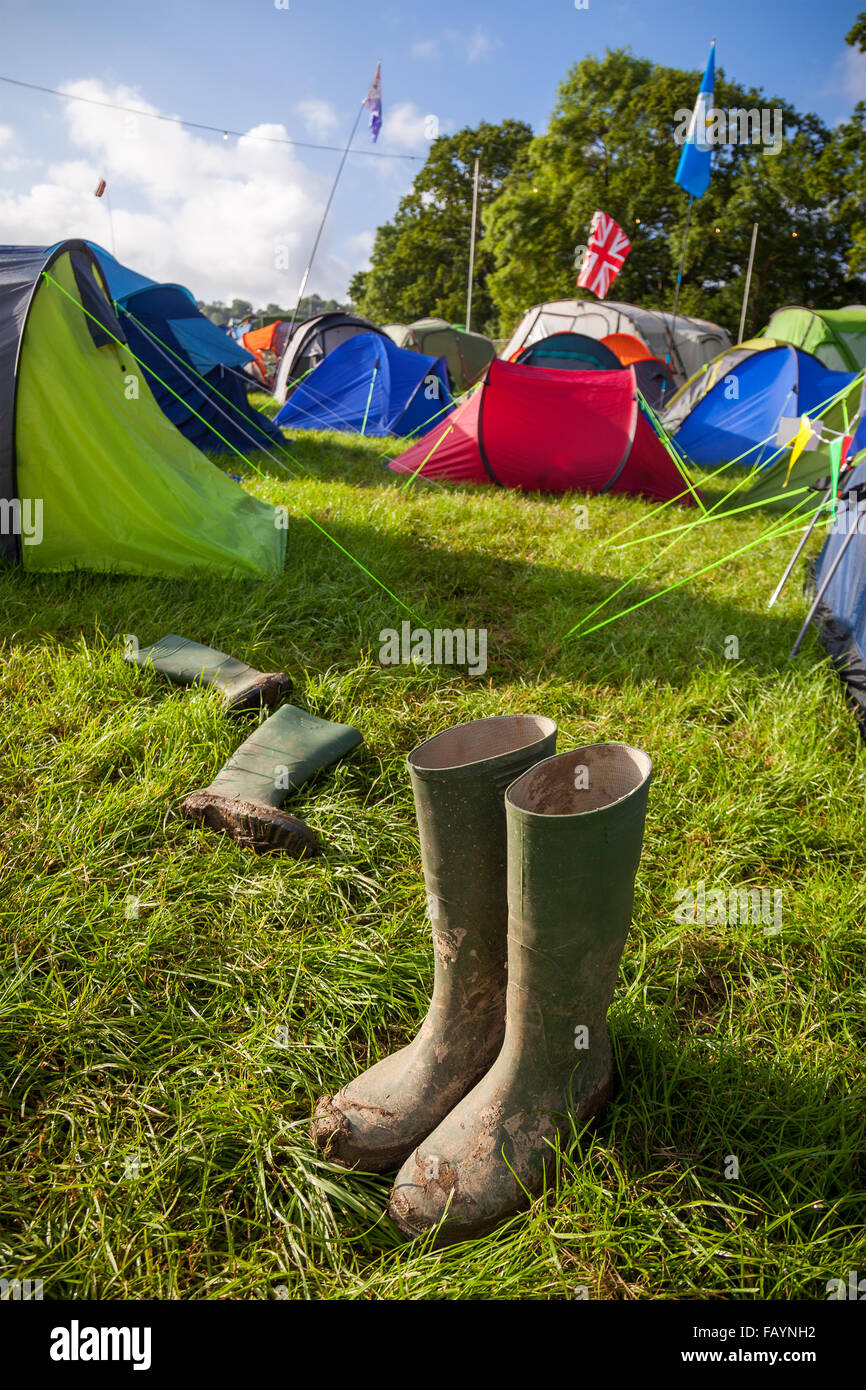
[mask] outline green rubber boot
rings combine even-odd
[[[568,1111],[581,1124],[601,1112],[614,1090],[614,1064],[605,1021],[631,919],[634,885],[641,850],[651,771],[651,759],[639,749],[616,743],[584,747],[543,761],[514,782],[507,790],[509,935],[507,1019],[503,1047],[489,1072],[424,1140],[404,1164],[391,1191],[390,1215],[404,1236],[424,1235],[442,1223],[434,1242],[445,1244],[484,1234],[542,1190],[553,1158],[551,1144],[569,1131]]]
[[[173,634],[168,634],[151,646],[128,653],[127,659],[143,667],[150,665],[174,683],[186,686],[196,684],[216,686],[222,691],[227,711],[244,712],[263,707],[274,707],[291,689],[291,679],[283,672],[263,673],[223,653]]]
[[[288,795],[316,773],[346,755],[363,741],[359,730],[324,720],[287,704],[273,714],[238,748],[208,788],[190,794],[180,807],[184,815],[213,829],[225,831],[236,843],[261,853],[283,850],[300,859],[320,852],[317,838],[307,824],[279,808]]]
[[[418,747],[408,759],[419,827],[422,860],[434,946],[434,986],[429,1011],[414,1041],[361,1074],[333,1096],[320,1100],[312,1124],[313,1138],[328,1157],[343,1165],[378,1172],[396,1168],[488,1069],[500,1048],[504,1029],[507,933],[505,789],[514,778],[555,749],[556,723],[545,716],[518,715],[480,719],[445,731]]]

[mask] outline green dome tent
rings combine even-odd
[[[816,310],[793,306],[787,306],[775,311],[761,336],[772,337],[811,352],[826,366],[835,370],[858,371],[866,367],[866,306],[856,305],[834,310]]]
[[[398,347],[415,351],[428,356],[445,357],[455,392],[462,393],[480,379],[496,354],[493,343],[482,335],[456,328],[440,318],[425,318],[408,325],[398,324],[383,325],[383,330]]]
[[[0,246],[0,557],[34,571],[63,571],[81,568],[144,575],[179,576],[203,568],[250,578],[278,573],[283,565],[286,530],[275,525],[275,509],[253,497],[214,465],[165,417],[125,339],[97,260],[86,242],[72,239],[49,249]]]

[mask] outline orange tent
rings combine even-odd
[[[629,366],[635,362],[650,359],[653,355],[645,345],[633,335],[624,333],[613,333],[605,336],[601,340],[615,355],[623,366]]]

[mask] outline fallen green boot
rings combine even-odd
[[[291,689],[291,679],[283,672],[263,673],[223,653],[173,634],[168,634],[153,645],[128,654],[126,658],[142,667],[151,666],[174,683],[186,686],[194,684],[214,685],[222,691],[227,711],[242,712],[262,707],[274,707]]]
[[[509,935],[507,1016],[503,1048],[488,1073],[422,1142],[400,1170],[391,1194],[390,1215],[404,1236],[424,1235],[442,1223],[433,1241],[444,1244],[484,1234],[542,1190],[553,1162],[553,1142],[569,1132],[568,1111],[580,1125],[599,1113],[614,1091],[614,1064],[605,1021],[631,919],[635,876],[640,858],[651,771],[651,758],[636,748],[614,743],[584,747],[546,760],[521,776],[507,790]]]
[[[420,835],[422,861],[434,947],[434,986],[429,1010],[414,1041],[369,1069],[332,1096],[319,1101],[312,1124],[312,1136],[329,1157],[341,1164],[378,1172],[396,1168],[487,1070],[501,1047],[504,1027],[507,928],[505,790],[515,777],[555,749],[557,725],[547,717],[517,715],[482,719],[449,729],[421,745],[408,758]]]
[[[363,742],[361,733],[353,727],[336,724],[286,704],[273,714],[238,748],[208,788],[190,794],[180,807],[184,815],[213,829],[225,831],[236,843],[261,853],[283,850],[299,858],[319,853],[317,837],[305,823],[280,808],[289,793]]]

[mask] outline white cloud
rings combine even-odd
[[[466,41],[467,62],[474,63],[488,55],[499,45],[499,41],[491,39],[484,29],[478,24]]]
[[[7,125],[0,125],[0,149],[12,142],[14,134],[12,128]]]
[[[385,107],[381,139],[384,148],[396,151],[419,152],[426,156],[432,141],[452,128],[453,124],[450,118],[441,117],[436,113],[424,111],[411,101]]]
[[[437,57],[439,52],[439,40],[431,38],[413,43],[410,50],[412,56],[416,58],[425,59],[429,59]]]
[[[847,96],[855,103],[862,100],[866,100],[866,53],[862,53],[854,48],[848,48],[844,54],[843,67],[843,86]]]
[[[352,255],[356,270],[367,270],[370,266],[370,259],[376,234],[372,231],[364,231],[351,236],[346,243],[346,248]]]
[[[301,117],[307,130],[318,140],[325,140],[339,128],[340,123],[337,111],[331,103],[320,99],[309,99],[296,104],[295,109]]]
[[[72,235],[90,238],[111,249],[108,203],[93,196],[99,177],[108,179],[118,258],[152,278],[183,282],[201,299],[244,297],[257,303],[293,301],[322,212],[331,179],[308,170],[292,146],[252,137],[287,138],[282,124],[259,125],[239,139],[197,134],[171,123],[68,101],[60,110],[71,150],[70,159],[55,159],[37,184],[22,193],[0,190],[0,216],[6,241],[47,244]],[[332,229],[327,224],[310,287],[327,297],[345,294],[345,264],[329,245]],[[87,97],[157,112],[133,90],[89,80],[70,84],[66,89]],[[399,130],[409,129],[403,118]]]

